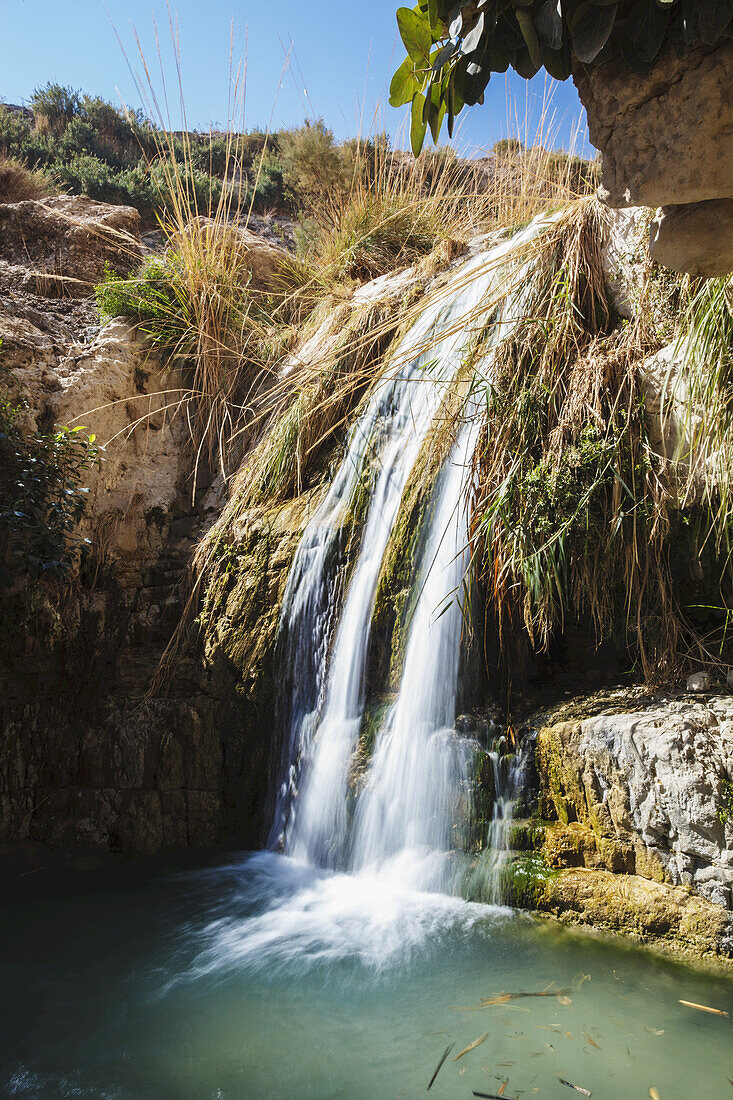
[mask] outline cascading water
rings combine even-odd
[[[496,311],[495,343],[520,314],[518,295],[507,288],[498,309],[499,288],[527,244],[548,224],[540,219],[515,237],[465,264],[437,301],[427,308],[395,351],[395,366],[378,387],[351,436],[347,452],[326,500],[304,534],[288,583],[281,621],[296,682],[286,744],[290,757],[280,794],[275,832],[286,853],[317,866],[362,870],[387,856],[418,847],[424,852],[446,852],[452,823],[449,807],[456,802],[464,778],[463,751],[452,732],[462,616],[455,595],[465,571],[466,525],[460,502],[465,493],[465,468],[475,440],[471,428],[464,429],[439,486],[422,558],[420,592],[408,641],[401,691],[381,736],[350,835],[347,780],[364,712],[364,681],[375,592],[382,563],[406,485],[430,425],[473,340],[477,315],[484,324],[490,303]],[[338,516],[346,512],[359,484],[372,484],[360,547],[330,648],[327,644],[329,561]],[[436,886],[446,883],[434,870],[421,881]]]
[[[403,853],[394,870],[416,887],[438,889],[446,887],[452,827],[457,827],[456,804],[467,781],[467,744],[453,731],[463,613],[458,595],[466,572],[468,532],[464,490],[476,432],[471,424],[465,426],[439,479],[429,534],[423,550],[417,598],[410,626],[399,695],[378,736],[368,778],[356,809],[351,869],[385,868],[387,861]]]
[[[523,784],[525,761],[521,755],[509,754],[502,755],[498,747],[489,752],[493,775],[493,796],[492,816],[486,836],[485,857],[474,874],[473,888],[490,902],[498,904],[502,899],[501,873],[509,857],[509,837],[516,801]]]
[[[466,404],[462,426],[420,521],[420,540],[399,693],[376,737],[374,750],[354,805],[353,769],[365,707],[365,679],[375,592],[403,495],[424,442],[451,387],[467,385],[462,369],[468,355],[483,357],[473,366],[490,376],[493,348],[522,317],[522,273],[531,258],[531,241],[549,225],[545,218],[460,267],[393,351],[392,361],[351,433],[343,460],[326,496],[303,534],[288,580],[280,621],[284,710],[283,762],[270,848],[248,862],[248,895],[258,898],[257,911],[245,918],[212,923],[206,932],[211,946],[200,960],[200,967],[217,969],[226,960],[271,970],[353,955],[379,967],[398,954],[404,960],[452,922],[464,927],[484,918],[487,910],[452,896],[463,868],[458,854],[469,815],[469,761],[477,746],[454,731],[463,616],[460,593],[467,567],[467,497],[478,419]],[[341,585],[342,539],[355,512],[363,516],[360,541],[345,587]]]

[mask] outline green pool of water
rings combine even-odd
[[[22,1097],[215,1098],[394,1100],[422,1096],[446,1046],[453,1046],[429,1094],[435,1098],[471,1098],[474,1091],[511,1097],[580,1098],[559,1077],[589,1091],[596,1099],[647,1098],[654,1087],[662,1100],[733,1097],[733,981],[509,912],[409,890],[401,873],[375,878],[320,874],[278,856],[259,854],[196,870],[129,869],[52,877],[46,872],[5,885],[1,920],[0,1095]],[[554,990],[561,996],[521,998],[483,1008],[481,1002],[497,994]],[[680,998],[729,1012],[728,1018],[685,1007]],[[456,1061],[455,1056],[484,1033],[484,1041]]]

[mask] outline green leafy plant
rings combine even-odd
[[[61,578],[68,574],[88,541],[75,534],[75,528],[84,511],[88,490],[81,483],[84,475],[98,459],[99,453],[93,433],[88,435],[83,427],[60,427],[50,433],[24,430],[24,407],[4,401],[0,403],[0,586],[6,587],[24,576],[34,580],[44,577]]]
[[[725,778],[722,783],[723,792],[722,793],[722,801],[716,812],[717,819],[723,824],[733,821],[733,780]]]
[[[394,107],[411,103],[411,143],[416,156],[422,147],[428,127],[436,144],[445,117],[452,136],[455,116],[465,107],[481,103],[492,73],[504,73],[510,66],[528,80],[544,67],[551,76],[562,81],[570,75],[573,64],[593,64],[612,59],[639,73],[649,69],[665,45],[671,43],[679,57],[685,57],[699,43],[713,44],[733,28],[733,6],[729,0],[516,0],[476,0],[457,4],[452,0],[420,0],[414,8],[400,7],[397,12],[397,24],[407,56],[395,73],[390,86],[390,102]]]

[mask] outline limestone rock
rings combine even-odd
[[[51,297],[86,297],[103,278],[107,263],[119,274],[128,274],[138,266],[142,257],[139,239],[139,213],[133,208],[100,203],[86,197],[62,195],[50,198],[0,205],[0,261],[4,261],[3,283]]]
[[[573,76],[587,113],[591,141],[603,154],[602,196],[613,207],[642,205],[653,207],[701,202],[733,196],[733,42],[725,38],[719,46],[699,48],[682,61],[668,48],[648,74],[636,74],[614,62],[586,67],[578,65]]]
[[[708,671],[702,671],[689,675],[686,682],[687,691],[696,693],[700,693],[708,691],[711,687],[713,682],[712,677]]]
[[[537,908],[566,922],[587,924],[597,928],[632,936],[641,940],[653,940],[656,947],[665,947],[674,952],[694,956],[730,956],[733,952],[733,918],[717,905],[691,894],[682,887],[673,887],[632,875],[620,877],[603,870],[569,869],[547,877],[536,897]]]
[[[603,248],[602,257],[605,276],[614,306],[621,317],[631,320],[637,316],[643,283],[649,225],[652,213],[642,206],[609,211],[607,239]]]
[[[706,277],[724,276],[733,270],[733,197],[681,205],[665,206],[658,213],[651,227],[650,252],[654,260],[673,270]]]
[[[270,287],[292,264],[292,257],[288,251],[255,233],[245,226],[235,224],[224,226],[212,219],[204,216],[200,216],[190,224],[197,227],[198,231],[210,234],[212,238],[224,232],[231,233],[239,253],[243,266],[251,272],[253,286],[260,288]]]
[[[728,908],[733,908],[733,821],[726,811],[727,785],[733,772],[733,698],[717,697],[704,702],[675,700],[630,713],[602,714],[576,722],[563,722],[541,729],[538,739],[538,759],[547,812],[565,824],[579,822],[627,853],[627,869],[647,877],[658,877],[657,868],[670,883],[689,886],[707,899]]]

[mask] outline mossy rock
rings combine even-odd
[[[545,823],[528,820],[516,820],[511,823],[508,833],[507,845],[510,850],[520,852],[535,852],[542,849],[547,827]]]
[[[537,908],[538,902],[544,896],[546,887],[556,872],[548,866],[541,853],[532,852],[508,859],[500,870],[500,897],[504,903],[516,908],[533,910]]]
[[[597,929],[623,934],[676,954],[697,957],[731,958],[733,950],[733,917],[721,907],[693,894],[685,888],[654,882],[638,876],[619,876],[603,870],[578,869],[557,870],[536,885],[532,907],[566,922],[589,925]]]

